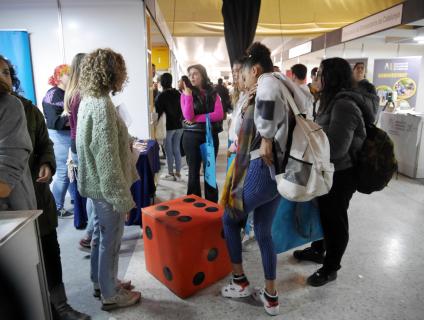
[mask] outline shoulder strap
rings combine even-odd
[[[282,83],[284,97],[285,97],[290,107],[294,114],[295,115],[301,115],[301,113],[298,108],[291,93],[282,81],[281,80],[281,85]]]

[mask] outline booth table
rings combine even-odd
[[[398,161],[398,167],[399,173],[403,174],[412,178],[424,178],[424,114],[414,113],[398,113],[382,112],[380,118],[380,125],[383,130],[387,132],[393,141],[395,149],[395,154]]]
[[[140,140],[134,144],[133,154],[136,158],[136,166],[140,179],[131,186],[131,191],[136,207],[131,210],[127,223],[127,225],[141,225],[141,209],[151,205],[156,191],[155,176],[160,170],[159,147],[158,143],[154,140]],[[74,205],[74,226],[79,229],[85,228],[87,221],[87,215],[85,206],[86,198],[82,198],[76,191]]]
[[[141,225],[141,209],[152,204],[156,190],[155,180],[155,176],[160,170],[159,145],[155,140],[141,140],[134,144],[134,152],[139,154],[136,166],[140,179],[132,185],[131,190],[136,207],[131,210],[127,223],[127,225]]]
[[[37,220],[42,211],[0,211],[0,261],[1,277],[0,286],[4,288],[15,287],[9,289],[8,296],[8,301],[13,304],[12,308],[17,312],[26,312],[31,315],[31,319],[40,319],[47,320],[51,319],[51,315],[50,302],[48,296],[44,265],[42,258],[42,250],[39,238],[39,234]],[[0,318],[2,318],[1,311],[0,312]]]

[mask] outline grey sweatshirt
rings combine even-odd
[[[20,101],[14,96],[4,94],[0,96],[0,181],[4,182],[12,188],[12,192],[8,198],[0,198],[0,211],[7,210],[28,210],[37,208],[33,184],[30,171],[28,165],[28,160],[32,150],[32,144],[28,132],[24,109]]]
[[[284,75],[280,73],[264,73],[258,79],[258,84],[255,101],[255,105],[254,120],[258,136],[270,139],[273,138],[278,144],[281,154],[285,154],[289,127],[289,108],[287,99],[284,95],[283,86],[286,86],[292,94],[298,108],[300,112],[304,113],[307,108],[308,101],[300,88]],[[259,157],[259,142],[254,142],[251,153],[251,161]],[[256,136],[255,140],[258,140]]]

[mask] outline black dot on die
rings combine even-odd
[[[205,209],[206,211],[211,213],[219,211],[220,210],[216,207],[209,207]]]
[[[168,267],[164,267],[163,270],[164,275],[165,277],[168,281],[172,281],[173,279],[172,273],[170,269]]]
[[[222,239],[225,239],[225,236],[224,229],[221,230],[221,235]]]
[[[197,202],[199,203],[194,203],[194,206],[198,208],[201,208],[206,206],[206,204],[205,203]]]
[[[218,250],[219,249],[213,248],[209,250],[208,255],[207,257],[208,261],[212,262],[213,261],[217,258],[218,254]]]
[[[174,217],[174,216],[178,216],[180,213],[179,211],[171,210],[166,212],[167,216]]]
[[[145,232],[148,239],[151,240],[153,236],[152,231],[150,227],[146,226],[145,228]]]
[[[188,216],[182,216],[178,218],[178,221],[183,222],[188,222],[192,220],[192,217]]]
[[[184,201],[182,202],[191,203],[192,203],[196,201],[194,198],[186,198],[182,200]]]
[[[205,278],[205,274],[203,272],[199,272],[194,276],[193,280],[193,284],[196,286],[197,286],[203,283],[203,282]]]
[[[169,209],[169,207],[164,205],[160,205],[162,206],[157,206],[155,209],[158,211],[165,211]]]

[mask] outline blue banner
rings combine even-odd
[[[9,60],[14,66],[18,77],[21,82],[21,88],[23,92],[19,93],[30,100],[36,105],[36,101],[33,78],[33,74],[29,38],[29,34],[25,31],[0,31],[0,54]]]

